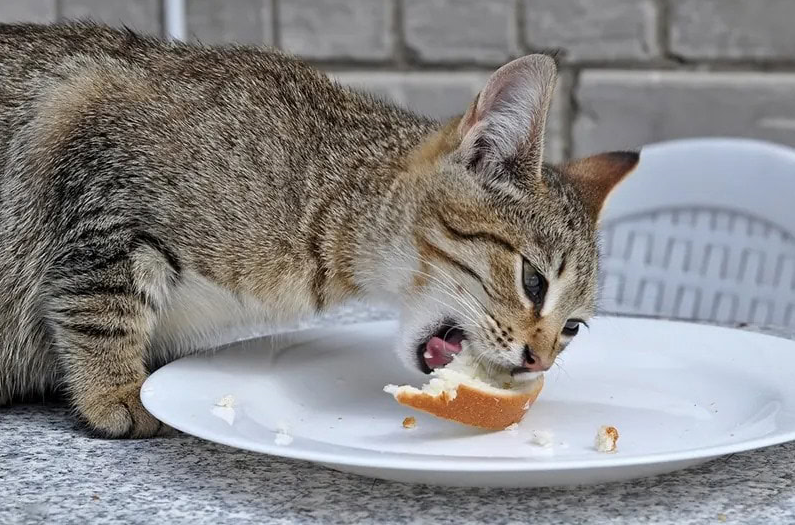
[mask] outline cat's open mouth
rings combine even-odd
[[[417,347],[417,354],[419,366],[424,373],[429,374],[433,369],[445,366],[450,363],[454,356],[462,351],[463,341],[467,338],[465,333],[452,319],[446,319],[428,338],[420,342]]]

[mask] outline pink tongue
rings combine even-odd
[[[446,341],[439,337],[432,337],[426,345],[426,349],[423,355],[428,366],[433,369],[444,366],[451,362],[454,355],[462,351],[461,339]]]

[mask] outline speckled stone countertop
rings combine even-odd
[[[91,439],[74,423],[63,406],[48,404],[0,408],[0,524],[121,523],[188,523],[192,524],[253,523],[598,523],[795,523],[795,443],[724,457],[701,466],[653,478],[588,487],[533,489],[453,489],[379,481],[336,472],[308,463],[265,456],[210,443],[186,435],[138,441],[114,441]],[[344,320],[373,316],[348,312]]]

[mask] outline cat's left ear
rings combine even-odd
[[[516,59],[500,68],[492,75],[462,118],[458,127],[461,142],[458,151],[467,167],[491,180],[521,188],[533,177],[540,177],[545,123],[557,77],[557,68],[554,60],[547,55],[535,54]]]
[[[578,189],[594,221],[598,220],[601,211],[609,195],[617,185],[633,171],[638,165],[640,156],[638,152],[626,151],[617,151],[599,154],[566,163],[559,167],[564,177]]]

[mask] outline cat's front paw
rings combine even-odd
[[[145,410],[139,399],[140,383],[135,383],[122,386],[109,391],[95,392],[76,402],[76,408],[83,419],[93,432],[102,437],[111,438],[146,438],[161,434],[167,434],[171,429],[160,422]]]

